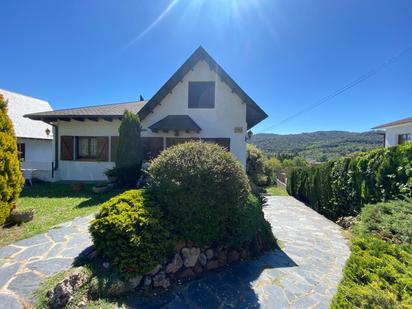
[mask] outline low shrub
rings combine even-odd
[[[361,222],[356,228],[356,232],[361,235],[375,235],[384,240],[399,244],[412,244],[412,200],[393,200],[395,201],[384,202],[365,206],[362,210],[361,215]]]
[[[277,158],[273,157],[268,157],[263,151],[252,144],[247,144],[247,151],[246,172],[251,182],[251,185],[256,187],[267,186],[271,185],[276,184],[277,175],[282,169],[281,162]]]
[[[148,195],[142,190],[131,190],[125,192],[103,204],[100,211],[92,222],[90,228],[91,233],[95,247],[107,257],[120,273],[126,276],[132,276],[138,274],[143,274],[150,271],[157,265],[164,262],[174,247],[174,242],[168,228],[165,220],[162,220],[162,211],[153,203]]]
[[[322,214],[334,220],[342,216],[358,215],[364,205],[397,198],[412,197],[412,142],[395,147],[378,149],[345,158],[341,158],[321,165],[290,169],[288,173],[288,193],[307,204]]]
[[[161,153],[152,163],[148,171],[150,176],[148,191],[159,205],[173,226],[174,234],[182,240],[191,240],[199,246],[240,246],[245,242],[250,241],[252,236],[258,225],[265,221],[261,209],[257,210],[255,201],[250,197],[250,188],[247,177],[242,167],[233,155],[220,146],[198,142],[191,142],[169,148]],[[252,215],[253,219],[255,226],[248,226],[246,215]],[[263,229],[265,225],[258,228]]]
[[[352,254],[348,261],[344,271],[344,277],[332,302],[331,308],[410,308],[412,304],[412,254],[397,245],[389,243],[374,237],[356,238],[352,246]]]

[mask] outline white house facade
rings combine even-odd
[[[141,120],[145,161],[149,160],[168,147],[191,140],[201,140],[225,146],[245,167],[246,163],[246,142],[248,129],[267,117],[263,110],[244,92],[204,50],[201,46],[159,90],[150,100],[63,110],[45,113],[37,113],[25,115],[31,119],[44,121],[54,126],[54,152],[53,157],[55,167],[54,180],[69,180],[92,181],[105,179],[104,171],[113,167],[117,150],[118,132],[123,112],[128,110],[138,114]]]
[[[383,129],[385,132],[385,147],[389,147],[394,146],[408,142],[412,141],[412,117],[403,119],[374,127],[373,129]]]
[[[36,177],[45,180],[50,180],[52,172],[52,126],[46,123],[35,121],[24,117],[25,113],[46,112],[53,110],[48,102],[43,100],[1,89],[0,93],[7,102],[8,115],[12,121],[16,137],[22,170],[32,170]]]

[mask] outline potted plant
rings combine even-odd
[[[116,168],[114,167],[109,169],[108,169],[104,172],[108,179],[109,183],[113,183],[117,181],[117,177]]]
[[[15,209],[11,212],[10,217],[11,221],[14,223],[19,225],[23,223],[28,222],[32,220],[34,216],[34,211],[33,209],[27,210],[15,210]]]
[[[100,185],[96,185],[92,187],[92,191],[97,194],[104,193],[108,191],[109,190],[109,186],[106,184],[98,184]]]

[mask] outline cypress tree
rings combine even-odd
[[[13,202],[16,201],[22,189],[24,180],[20,168],[16,140],[12,123],[7,114],[7,104],[2,95],[0,95],[0,224],[3,224],[10,213]]]
[[[125,110],[119,130],[119,138],[116,161],[116,171],[118,178],[119,184],[124,187],[135,187],[141,172],[141,167],[143,156],[141,136],[141,125],[139,117],[135,114]]]

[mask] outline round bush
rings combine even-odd
[[[198,142],[190,142],[169,148],[162,152],[152,163],[149,169],[150,180],[148,188],[149,192],[162,209],[174,228],[174,232],[179,238],[192,241],[199,245],[231,245],[242,240],[238,238],[239,222],[245,207],[249,205],[248,200],[250,189],[247,177],[241,165],[234,156],[223,148],[217,145]]]
[[[91,223],[90,230],[96,249],[103,253],[118,270],[122,275],[131,276],[137,274],[144,274],[150,271],[157,265],[163,263],[174,248],[174,243],[164,220],[162,220],[162,213],[158,207],[151,202],[146,193],[142,190],[130,190],[119,195],[104,203],[100,211]]]

